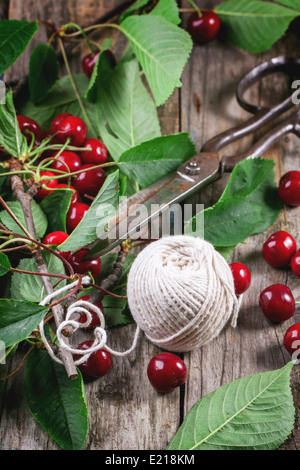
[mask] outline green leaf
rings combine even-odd
[[[253,53],[259,53],[267,50],[284,34],[292,20],[299,16],[300,12],[279,5],[264,1],[250,0],[228,0],[219,4],[215,7],[215,11],[220,17],[225,33],[225,38],[234,45]]]
[[[34,350],[30,355],[26,363],[24,387],[26,397],[29,408],[32,414],[39,424],[43,427],[50,437],[54,439],[63,450],[81,450],[84,445],[86,438],[88,426],[88,414],[83,381],[79,371],[79,377],[75,380],[70,380],[67,375],[64,367],[52,360],[45,350]]]
[[[50,129],[50,126],[54,117],[63,112],[68,112],[85,119],[77,99],[68,75],[58,79],[45,98],[35,105],[29,100],[21,106],[19,112],[36,120],[42,129]],[[97,129],[97,120],[94,105],[90,103],[84,98],[89,85],[89,80],[87,76],[83,74],[74,74],[73,77],[80,95],[86,111],[93,126],[93,128]],[[88,137],[97,137],[93,133],[90,127]]]
[[[59,231],[66,232],[66,216],[70,206],[70,202],[72,197],[72,191],[67,189],[68,190],[55,190],[52,192],[42,200],[39,206],[47,217],[48,221],[48,229],[50,232]]]
[[[225,385],[198,401],[187,415],[177,433],[166,450],[275,450],[286,440],[293,429],[295,414],[290,384],[290,373],[294,362],[290,362],[281,369],[248,376]]]
[[[0,143],[5,149],[8,153],[17,158],[22,155],[26,155],[27,144],[25,138],[20,131],[16,115],[15,107],[14,107],[12,91],[10,90],[6,95],[6,100],[5,104],[0,104]],[[0,23],[1,26],[1,20]]]
[[[85,96],[88,101],[92,103],[95,103],[97,99],[99,86],[103,85],[105,88],[109,88],[109,84],[111,79],[112,72],[113,70],[109,58],[104,51],[110,48],[110,42],[108,42],[105,47],[102,44],[101,50],[91,76],[88,88]]]
[[[0,20],[0,75],[2,75],[18,58],[25,50],[28,44],[38,29],[38,21],[31,22],[15,20]]]
[[[204,239],[216,247],[230,247],[243,241],[252,234],[257,226],[260,219],[260,214],[261,208],[255,205],[246,198],[236,196],[217,203],[215,205],[204,210]],[[197,232],[193,230],[195,223],[197,226],[197,219],[202,217],[203,213],[199,213],[189,221],[185,228],[185,234],[190,235],[197,236]]]
[[[177,3],[175,0],[160,0],[150,13],[151,15],[160,16],[164,18],[166,20],[174,24],[175,25],[179,25],[181,22],[181,20]]]
[[[46,294],[41,275],[39,276],[15,272],[12,277],[11,286],[11,296],[16,299],[29,301],[39,303],[45,298]],[[60,274],[65,274],[64,263],[56,256],[46,251],[42,254],[49,273]],[[37,266],[34,258],[25,258],[20,261],[17,269],[33,272],[37,272]],[[53,286],[57,282],[59,278],[53,277],[49,278]],[[66,286],[66,280],[62,280],[60,283],[60,287]],[[61,297],[66,294],[62,293]]]
[[[31,203],[32,214],[37,236],[40,238],[42,238],[46,231],[48,223],[47,219],[41,208],[39,206],[33,199]],[[10,230],[19,234],[24,234],[21,229],[6,210],[0,211],[0,219],[3,224]],[[8,201],[7,204],[13,213],[21,223],[26,228],[26,222],[25,218],[21,204],[17,201]]]
[[[24,340],[39,324],[43,319],[47,312],[47,307],[42,306],[26,301],[20,301],[12,299],[0,299],[0,341],[3,341],[7,347]]]
[[[126,18],[145,6],[151,1],[149,0],[136,0],[123,14],[118,21],[121,22]]]
[[[0,276],[3,276],[9,272],[11,268],[10,262],[8,257],[5,253],[1,253],[0,251]]]
[[[29,68],[29,86],[30,98],[33,103],[36,103],[45,98],[57,79],[58,77],[58,65],[56,53],[51,47],[46,44],[38,44],[31,54]]]
[[[254,232],[255,233],[263,233],[267,228],[273,224],[279,215],[283,205],[278,195],[274,169],[275,164],[273,160],[260,158],[247,159],[239,163],[234,169],[227,185],[219,201],[224,200],[233,196],[238,196],[247,197],[247,200],[262,207],[260,221]]]
[[[130,60],[124,60],[118,63],[112,74],[108,76],[102,75],[105,84],[99,87],[96,113],[98,117],[98,126],[99,132],[113,159],[117,161],[123,152],[145,141],[161,135],[160,126],[155,105],[141,79],[137,60],[135,58]]]
[[[119,176],[119,172],[118,170],[108,175],[98,194],[93,201],[89,209],[81,221],[67,239],[60,246],[60,251],[74,251],[96,240],[101,235],[109,221],[116,215],[116,211],[119,203],[119,192],[118,188]]]
[[[123,153],[119,162],[120,168],[129,178],[138,182],[142,188],[146,187],[175,170],[183,163],[197,153],[194,145],[187,133],[176,134],[158,137],[150,141],[145,142]]]
[[[180,80],[183,69],[188,59],[193,46],[192,40],[188,33],[181,28],[173,24],[161,17],[152,15],[145,15],[141,16],[131,16],[125,19],[120,25],[120,29],[126,36],[130,42],[144,72],[154,97],[155,102],[157,106],[163,105],[173,92],[176,87],[181,87],[182,85]]]

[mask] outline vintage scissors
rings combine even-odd
[[[231,172],[237,163],[246,158],[254,158],[262,155],[278,140],[287,134],[292,133],[300,137],[300,108],[295,101],[295,93],[291,94],[288,98],[272,107],[260,107],[246,101],[244,97],[246,90],[264,77],[273,73],[282,72],[292,78],[300,77],[300,59],[291,59],[284,56],[280,56],[265,62],[254,68],[242,78],[237,87],[236,94],[237,101],[243,109],[254,115],[244,123],[234,127],[212,138],[205,143],[199,153],[179,167],[177,171],[165,177],[127,199],[123,209],[120,205],[117,217],[110,221],[106,235],[100,239],[106,239],[105,243],[100,242],[91,244],[89,256],[101,256],[108,252],[139,231],[153,219],[171,206],[178,203],[208,184],[222,177],[225,172]],[[239,155],[221,157],[217,154],[222,148],[256,131],[265,125],[272,122],[277,118],[294,107],[293,112],[279,124],[272,128],[247,151]],[[130,215],[137,206],[142,204],[148,208],[148,215],[142,220],[138,220],[137,225],[121,233],[116,230],[123,220]],[[110,233],[119,233],[114,239],[110,237]],[[160,206],[155,212],[150,208]]]

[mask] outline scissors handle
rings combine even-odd
[[[255,132],[265,125],[271,122],[279,116],[294,106],[292,95],[285,100],[272,108],[262,108],[256,115],[252,117],[245,123],[236,126],[208,140],[203,146],[201,150],[203,152],[218,152],[222,148],[246,136]]]
[[[280,139],[285,135],[292,133],[299,137],[300,137],[300,109],[287,119],[273,129],[268,132],[253,145],[249,150],[237,155],[233,156],[227,156],[222,159],[221,165],[222,171],[227,172],[232,171],[236,164],[243,160],[247,158],[253,158],[261,156],[268,150]]]

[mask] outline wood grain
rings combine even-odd
[[[290,324],[300,320],[300,309],[293,319],[280,325],[273,325],[265,319],[258,306],[258,297],[261,289],[272,283],[287,283],[298,299],[300,295],[299,280],[288,271],[271,269],[261,258],[261,246],[267,235],[280,228],[289,230],[299,242],[299,222],[300,208],[284,208],[279,219],[267,233],[252,237],[235,249],[232,259],[245,262],[252,272],[252,284],[250,290],[245,294],[236,329],[227,326],[216,340],[196,351],[183,355],[189,370],[186,386],[167,395],[157,394],[149,384],[146,374],[148,362],[160,350],[142,337],[135,352],[126,358],[114,358],[114,366],[111,372],[100,380],[85,384],[89,413],[89,430],[85,449],[109,450],[159,450],[165,448],[176,432],[183,417],[200,398],[224,384],[246,375],[275,369],[283,366],[290,359],[282,345],[283,334]],[[255,65],[274,56],[285,54],[295,57],[299,55],[299,37],[291,31],[268,52],[254,56],[217,40],[203,47],[195,46],[183,75],[183,86],[173,94],[166,104],[158,109],[163,135],[182,131],[189,132],[198,150],[206,140],[248,118],[249,114],[241,109],[235,99],[235,91],[238,80]],[[56,445],[32,418],[21,392],[23,377],[22,371],[5,384],[0,385],[0,394],[3,398],[3,407],[1,411],[0,440],[2,449],[58,449]],[[52,0],[10,0],[9,5],[9,17],[31,20],[38,18],[52,21],[57,25],[72,21],[84,26],[123,2],[119,1],[68,0],[62,3]],[[294,136],[288,136],[263,156],[275,160],[277,181],[283,172],[299,167],[299,140]],[[261,103],[279,97],[287,90],[281,79],[274,77],[262,86],[250,91],[248,98]],[[300,396],[299,368],[295,367],[292,376],[292,384],[297,413],[294,434],[281,448],[290,450],[300,448],[299,416]],[[229,177],[225,175],[222,179],[204,189],[187,202],[202,203],[207,207],[218,200]],[[135,325],[111,329],[107,338],[110,346],[119,350],[127,349],[133,339]],[[28,60],[30,52],[37,42],[46,40],[49,34],[43,27],[26,52],[9,71],[8,79],[22,78],[28,71]],[[223,150],[224,154],[231,155],[248,147],[265,129]],[[86,51],[84,47],[72,51],[72,70],[79,71],[81,58]],[[201,6],[211,8],[220,1],[201,1]],[[17,362],[17,356],[7,366],[7,371],[13,370]],[[116,54],[120,54],[116,40],[114,44]],[[181,1],[183,7],[189,7],[188,1]],[[185,26],[187,14],[183,14],[183,22]]]

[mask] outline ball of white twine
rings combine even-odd
[[[65,320],[61,322],[56,331],[57,338],[60,348],[70,352],[71,354],[83,356],[74,361],[75,365],[79,365],[86,361],[92,353],[100,349],[104,348],[113,355],[118,356],[125,356],[132,352],[136,347],[140,330],[137,328],[132,345],[129,349],[123,352],[116,351],[112,349],[106,344],[107,340],[107,334],[105,328],[105,318],[100,308],[90,302],[79,299],[69,306],[66,313]],[[69,345],[63,331],[71,326],[73,330],[73,333],[80,328],[85,328],[89,326],[92,320],[91,310],[98,315],[100,321],[100,325],[94,329],[94,334],[95,338],[91,346],[83,351]],[[54,354],[53,350],[46,337],[44,330],[44,321],[41,321],[39,326],[41,337],[47,351],[54,361],[63,365],[63,361]],[[40,305],[47,305],[54,298],[66,291],[71,290],[78,284],[78,280],[57,290],[44,298]],[[87,319],[82,323],[73,319],[74,314],[85,314]],[[89,276],[85,276],[82,280],[82,285],[87,286],[90,284],[91,280]]]
[[[198,238],[182,235],[164,237],[152,243],[139,253],[134,262],[129,273],[127,288],[128,302],[131,313],[135,321],[151,342],[160,347],[169,351],[182,352],[190,351],[207,343],[217,337],[230,318],[232,326],[236,326],[238,311],[241,300],[235,294],[234,283],[231,270],[227,262],[214,248],[210,243]]]

